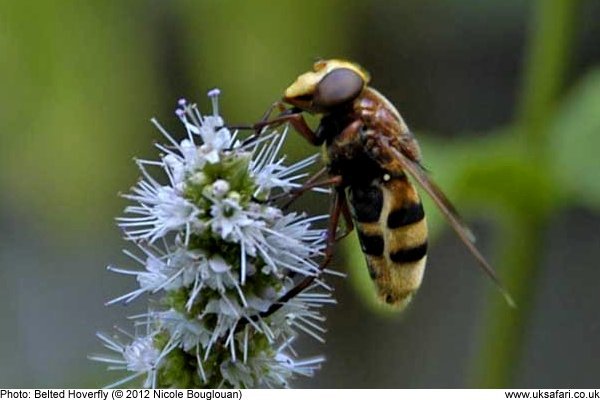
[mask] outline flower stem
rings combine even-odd
[[[566,75],[571,59],[571,52],[579,1],[575,0],[537,0],[534,12],[530,39],[528,44],[522,95],[520,100],[518,120],[524,129],[527,141],[527,150],[538,156],[545,154],[546,144],[547,125],[552,118],[556,103],[564,86]]]
[[[523,342],[534,296],[544,243],[543,234],[551,209],[544,212],[515,208],[509,229],[504,232],[506,240],[502,243],[500,265],[506,266],[503,275],[517,303],[517,309],[511,309],[496,298],[489,301],[485,309],[482,323],[483,329],[478,352],[471,369],[471,384],[477,387],[503,387],[515,385],[514,376],[518,369],[523,347]],[[569,61],[570,45],[574,36],[578,0],[537,0],[533,17],[533,24],[525,68],[523,92],[517,121],[524,136],[525,152],[538,167],[544,170],[550,161],[546,143],[547,127],[564,84]]]
[[[507,266],[503,275],[506,279],[506,283],[517,302],[517,308],[509,308],[506,304],[496,293],[489,299],[482,322],[484,329],[483,338],[480,343],[478,355],[472,373],[472,385],[476,387],[489,387],[493,388],[513,386],[515,373],[519,363],[524,335],[526,330],[536,286],[535,282],[539,271],[540,256],[543,244],[541,232],[543,232],[543,223],[538,217],[524,220],[515,217],[509,229],[502,232],[506,240],[502,244],[503,251],[501,255],[500,265]]]

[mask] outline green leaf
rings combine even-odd
[[[534,213],[545,215],[565,198],[565,190],[556,184],[552,171],[532,159],[525,149],[522,132],[518,129],[512,127],[489,133],[484,137],[451,142],[441,141],[426,141],[424,147],[430,155],[432,175],[455,204],[458,210],[467,218],[473,214],[487,215],[491,212],[504,219],[509,215],[530,215]]]
[[[598,179],[598,173],[600,169],[600,157],[597,152],[600,147],[600,68],[596,68],[583,77],[563,102],[556,119],[552,124],[550,130],[550,151],[554,168],[553,172],[556,176],[556,185],[564,186],[570,193],[572,201],[584,206],[597,210],[600,208],[600,179]]]

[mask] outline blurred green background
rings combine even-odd
[[[0,387],[87,387],[103,385],[117,378],[85,357],[101,348],[93,334],[117,324],[128,327],[125,317],[144,309],[144,300],[127,307],[104,307],[102,303],[134,287],[134,281],[105,271],[107,263],[128,264],[114,219],[126,204],[116,195],[134,184],[137,174],[131,157],[155,158],[152,142],[161,138],[148,121],[153,115],[179,137],[183,134],[173,114],[177,99],[185,97],[207,108],[206,90],[216,86],[222,88],[221,109],[229,123],[252,123],[298,74],[308,69],[317,57],[343,57],[358,61],[372,73],[372,83],[393,101],[422,142],[425,164],[479,234],[479,247],[493,262],[519,304],[518,310],[509,309],[459,241],[445,228],[431,203],[426,204],[434,235],[425,281],[411,308],[401,316],[384,315],[372,306],[372,290],[353,237],[340,246],[335,267],[350,274],[349,280],[334,280],[339,305],[328,310],[328,344],[302,341],[304,353],[324,353],[329,359],[315,379],[296,381],[298,387],[597,387],[600,375],[600,213],[600,2],[592,0],[320,1],[0,1]],[[317,151],[295,137],[287,144],[291,158],[297,158]],[[310,196],[297,203],[296,208],[325,213],[326,202]]]

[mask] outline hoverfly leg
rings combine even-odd
[[[255,130],[254,134],[242,142],[242,146],[250,144],[259,138],[266,127],[275,128],[287,122],[289,122],[301,135],[314,144],[317,136],[308,125],[301,114],[302,110],[295,108],[283,109],[278,116],[270,120],[265,120],[264,118],[269,117],[272,112],[272,108],[276,107],[279,103],[274,103],[266,112],[262,120],[252,125],[246,125],[228,126],[229,129],[250,130]],[[322,142],[318,142],[320,145]]]
[[[269,124],[269,119],[275,108],[278,108],[280,112],[279,116],[285,115],[286,111],[293,110],[291,109],[286,109],[283,102],[280,99],[269,106],[263,115],[259,122],[251,125],[226,125],[227,129],[248,130],[254,130],[261,129]]]
[[[271,203],[278,200],[285,198],[291,198],[287,204],[280,208],[284,209],[287,208],[294,201],[306,191],[314,188],[319,186],[323,186],[331,184],[330,179],[323,181],[317,181],[327,172],[327,168],[323,168],[309,178],[301,187],[285,192],[272,196],[265,200],[256,200],[256,202],[263,203]],[[334,183],[338,181],[335,179]],[[253,197],[253,202],[255,199]]]
[[[312,130],[306,121],[300,109],[292,108],[293,109],[288,109],[283,112],[277,117],[269,121],[259,122],[254,125],[255,130],[260,131],[267,126],[276,127],[287,122],[291,124],[298,133],[302,136],[310,143],[317,146],[322,144],[323,140]]]
[[[268,107],[260,121],[260,122],[264,122],[268,121],[276,107],[277,108],[279,109],[280,113],[284,113],[286,110],[286,108],[284,104],[281,100],[277,100]]]
[[[332,196],[332,202],[330,216],[328,224],[324,258],[320,265],[321,272],[329,263],[333,257],[334,245],[336,241],[336,234],[339,222],[339,218],[343,209],[343,205],[346,201],[345,192],[341,189],[337,189]]]
[[[278,108],[280,113],[279,116],[284,115],[287,110],[284,104],[281,100],[277,100],[270,105],[263,115],[263,116],[258,123],[252,125],[251,129],[255,131],[254,135],[246,139],[243,143],[243,145],[249,144],[259,138],[262,133],[263,129],[269,125],[261,125],[268,122],[271,115],[276,108]]]
[[[307,140],[311,145],[319,146],[325,141],[319,137],[315,132],[310,128],[302,114],[291,114],[289,121],[296,131]]]
[[[334,176],[321,181],[312,178],[318,178],[327,170],[323,169],[316,174],[310,179],[301,187],[297,189],[293,190],[288,194],[290,197],[286,203],[280,208],[285,211],[295,201],[302,195],[306,192],[316,187],[325,186],[339,186],[342,182],[342,176]]]
[[[335,241],[337,242],[343,239],[349,235],[354,229],[354,225],[347,199],[343,203],[341,212],[345,222],[345,230],[343,233],[336,237]]]
[[[305,181],[303,185],[299,188],[292,189],[288,192],[285,192],[272,197],[268,200],[272,201],[277,200],[288,197],[293,198],[281,208],[283,209],[286,208],[301,195],[306,191],[311,189],[315,187],[327,184],[327,182],[323,182],[317,181],[327,172],[327,168],[322,168],[317,172]]]
[[[256,132],[254,134],[246,139],[242,142],[242,146],[250,144],[254,141],[259,137],[264,126],[258,128],[256,127],[263,124],[268,121],[275,108],[278,108],[282,115],[286,110],[284,103],[280,100],[277,100],[270,105],[267,109],[258,123],[250,125],[226,125],[227,128],[233,130],[253,130]]]
[[[340,215],[343,209],[343,205],[346,201],[346,197],[344,191],[341,189],[334,191],[331,209],[331,213],[328,225],[326,243],[325,255],[319,267],[319,272],[315,275],[307,276],[295,286],[278,299],[278,301],[265,311],[260,313],[260,317],[266,317],[279,309],[288,301],[293,298],[311,285],[314,281],[326,267],[333,257],[333,253],[335,240],[335,235]]]

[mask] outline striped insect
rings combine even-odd
[[[486,273],[501,290],[509,304],[515,304],[489,264],[474,245],[474,237],[448,199],[422,168],[420,148],[414,136],[395,107],[380,93],[368,85],[370,80],[369,74],[357,64],[345,60],[332,59],[315,62],[312,70],[301,75],[286,89],[283,99],[273,104],[261,122],[252,127],[260,132],[263,127],[288,122],[313,145],[325,145],[326,167],[309,179],[303,187],[292,194],[293,199],[314,186],[332,185],[332,204],[325,255],[321,267],[325,268],[332,256],[339,220],[344,218],[346,226],[346,234],[356,227],[369,272],[376,286],[378,298],[384,303],[398,309],[404,309],[421,284],[427,257],[427,227],[425,215],[419,195],[409,178],[413,179],[432,198],[452,227]],[[307,277],[281,298],[280,305],[312,283],[314,277]],[[304,113],[321,115],[320,124],[313,131],[304,119]],[[270,115],[275,108],[282,110],[278,116],[269,120]]]

